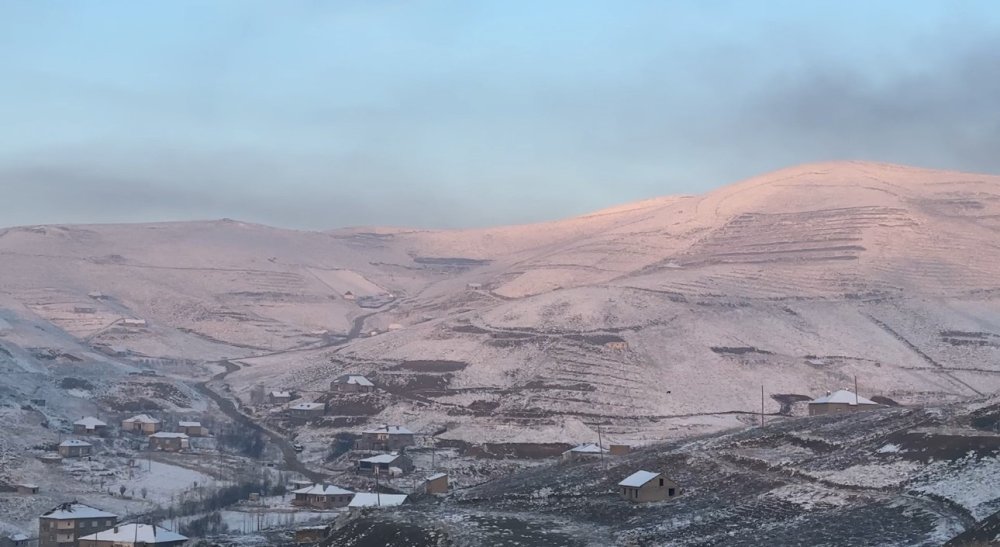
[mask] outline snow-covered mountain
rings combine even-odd
[[[551,223],[459,231],[358,228],[306,233],[232,221],[119,225],[18,227],[0,231],[0,317],[9,325],[0,345],[46,346],[42,341],[25,342],[25,325],[43,324],[87,347],[126,349],[131,360],[178,363],[229,359],[244,368],[226,378],[236,394],[246,398],[254,385],[312,391],[343,372],[362,372],[390,389],[396,399],[373,410],[372,421],[405,422],[429,431],[445,425],[453,439],[534,442],[588,440],[593,422],[603,421],[614,438],[641,442],[732,425],[760,408],[761,384],[766,388],[765,411],[778,413],[788,401],[852,385],[856,375],[863,395],[901,403],[948,400],[998,391],[1000,379],[1000,177],[856,162],[805,165],[775,172],[703,195],[658,198]]]

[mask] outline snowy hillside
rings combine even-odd
[[[784,402],[851,385],[857,375],[863,395],[901,404],[960,399],[1000,391],[1000,202],[1000,177],[856,162],[805,165],[768,174],[703,195],[659,198],[544,224],[458,231],[358,228],[306,233],[232,221],[122,225],[19,227],[0,231],[0,329],[0,348],[48,347],[48,343],[20,343],[25,325],[41,324],[84,348],[154,367],[229,360],[242,368],[225,380],[245,403],[254,387],[322,392],[330,379],[345,372],[362,372],[393,392],[394,403],[375,407],[366,418],[376,422],[403,420],[459,440],[516,442],[522,437],[554,435],[553,441],[576,442],[599,420],[616,439],[641,443],[710,431],[752,421],[765,385],[767,413],[798,411]],[[315,432],[320,440],[356,426],[352,425]],[[202,366],[186,376],[203,377],[218,370]]]

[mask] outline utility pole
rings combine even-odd
[[[602,469],[607,469],[605,464],[603,446],[600,422],[597,425],[598,441],[599,439],[598,447],[602,465]]]
[[[859,399],[858,388],[857,377],[855,374],[854,378],[854,382],[856,403],[856,409],[859,404]]]
[[[765,405],[764,384],[761,387],[761,428],[764,428],[765,422],[765,418],[764,411]]]
[[[374,469],[376,484],[376,488],[377,506],[379,507],[381,506],[380,501],[379,478],[380,473],[380,469],[377,463]]]

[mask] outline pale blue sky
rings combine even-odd
[[[228,217],[283,226],[322,229],[348,225],[477,226],[552,219],[657,195],[702,192],[768,170],[809,161],[856,158],[1000,173],[1000,1],[562,1],[164,1],[160,2],[0,0],[0,225],[76,222],[142,221]]]

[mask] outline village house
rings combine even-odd
[[[93,445],[87,442],[76,439],[69,439],[62,442],[58,445],[58,453],[64,458],[71,458],[86,457],[91,455],[93,451]]]
[[[413,467],[412,461],[406,456],[396,453],[390,453],[364,458],[358,460],[358,470],[360,473],[373,474],[377,473],[382,476],[398,476],[412,471]]]
[[[89,306],[74,306],[74,313],[79,314],[93,314],[97,311],[95,307]]]
[[[407,446],[411,446],[415,444],[414,433],[408,429],[402,426],[383,425],[378,427],[363,431],[361,438],[358,442],[358,448],[362,450],[373,450],[377,451],[386,450],[398,450]]]
[[[818,398],[808,403],[809,416],[854,412],[875,409],[881,406],[876,403],[847,390],[839,390],[832,393],[828,391],[826,395]]]
[[[161,430],[161,421],[145,414],[140,414],[122,421],[121,424],[122,430],[126,432],[139,433],[149,435],[157,432]]]
[[[444,494],[448,492],[449,486],[449,476],[445,473],[436,473],[429,476],[425,479],[424,488],[426,494]]]
[[[343,298],[346,300],[351,301],[357,300],[355,295],[352,291],[348,291],[343,294]]]
[[[268,401],[272,404],[282,404],[290,402],[292,400],[292,396],[291,392],[285,391],[271,391],[268,395]]]
[[[356,508],[375,507],[393,507],[401,505],[407,501],[407,495],[403,494],[367,493],[356,493],[347,507],[354,509]]]
[[[158,432],[149,436],[149,449],[154,450],[172,452],[178,452],[189,448],[189,436],[183,433],[171,432]]]
[[[143,327],[147,326],[147,322],[145,319],[131,318],[124,318],[121,322],[124,326]]]
[[[39,517],[39,547],[77,547],[79,537],[112,527],[118,522],[118,516],[74,501],[61,504],[55,508],[45,513]]]
[[[339,392],[371,392],[375,390],[374,384],[365,377],[360,375],[342,375],[331,382],[331,390]]]
[[[326,538],[330,533],[331,529],[330,525],[317,525],[313,526],[309,526],[296,529],[294,535],[294,542],[299,545],[304,545],[317,544]]]
[[[107,432],[107,423],[92,416],[87,416],[73,423],[73,433],[79,435],[100,435]]]
[[[574,461],[600,459],[603,454],[607,454],[608,450],[591,443],[587,443],[576,446],[562,453],[562,457],[564,461]]]
[[[200,422],[196,421],[179,421],[177,430],[179,433],[183,433],[191,437],[199,437],[206,436],[207,432]]]
[[[291,416],[300,419],[306,420],[321,417],[325,414],[325,404],[317,402],[302,402],[289,407]]]
[[[310,507],[321,509],[330,509],[347,506],[355,493],[329,484],[315,484],[310,486],[293,491],[294,497],[292,504],[296,506]]]
[[[14,485],[17,492],[19,494],[31,495],[39,493],[39,486],[31,483],[19,483]]]
[[[183,545],[188,541],[187,537],[159,526],[148,524],[127,524],[107,529],[81,537],[79,541],[79,547],[178,547]]]
[[[637,471],[618,484],[622,498],[634,502],[648,502],[659,501],[679,495],[680,489],[676,483],[660,474],[647,471]]]

